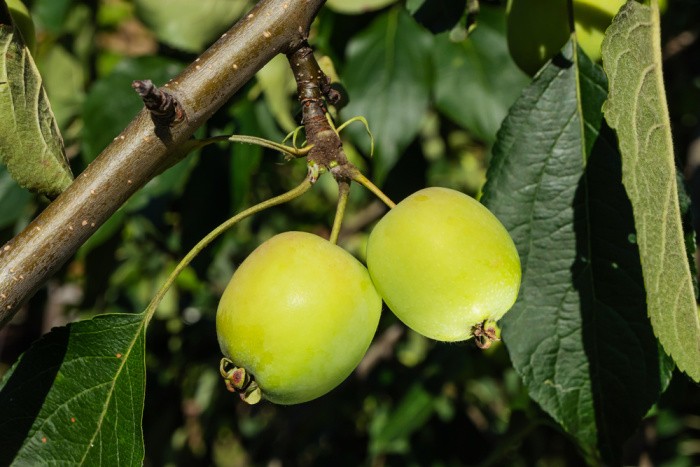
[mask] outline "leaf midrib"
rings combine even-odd
[[[137,340],[138,340],[144,328],[146,321],[146,315],[142,313],[142,319],[138,326],[133,338],[129,344],[128,349],[122,356],[120,365],[119,365],[108,394],[109,394],[98,419],[98,423],[94,433],[88,444],[81,460],[79,464],[84,465],[85,460],[97,436],[101,431],[102,425],[112,398],[117,381],[128,360]]]

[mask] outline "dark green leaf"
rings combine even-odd
[[[142,465],[144,453],[141,424],[145,386],[145,369],[144,314],[111,314],[57,328],[37,342],[24,354],[0,383],[0,465],[35,465],[39,462],[67,465]]]
[[[658,10],[629,1],[622,9],[607,32],[603,45],[604,66],[610,80],[610,96],[605,105],[605,114],[612,127],[617,130],[623,161],[623,183],[633,206],[649,307],[649,314],[655,332],[664,348],[674,359],[679,368],[696,381],[700,381],[700,322],[690,268],[687,259],[677,192],[676,170],[672,137],[663,81],[660,42],[660,23]]]
[[[33,2],[32,13],[34,19],[40,27],[45,28],[54,34],[59,34],[63,29],[66,23],[66,19],[74,0],[37,0]]]
[[[4,163],[12,177],[23,187],[53,197],[61,193],[72,181],[72,174],[65,155],[62,138],[55,120],[38,71],[29,52],[11,24],[0,21],[0,116],[0,161]]]
[[[493,144],[498,129],[509,108],[517,98],[522,90],[529,82],[529,78],[515,66],[510,56],[504,39],[505,19],[502,9],[489,8],[484,6],[479,14],[478,25],[474,32],[466,39],[456,43],[450,40],[449,34],[442,34],[436,37],[436,43],[433,49],[436,73],[434,89],[436,107],[450,118],[470,131],[478,138],[488,143]]]
[[[241,208],[251,188],[251,177],[257,170],[260,164],[263,152],[260,146],[249,144],[233,144],[231,147],[232,158],[231,159],[231,209],[234,213]],[[259,134],[260,130],[254,115],[253,105],[250,101],[244,100],[233,111],[233,116],[238,124],[235,129],[236,133],[254,135]]]
[[[17,185],[2,165],[0,165],[0,228],[3,228],[16,222],[27,210],[27,205],[31,199],[31,194],[26,190]]]
[[[376,141],[375,168],[375,178],[381,182],[396,162],[400,155],[417,134],[428,106],[432,81],[430,60],[432,36],[420,27],[404,9],[393,9],[380,17],[367,29],[353,38],[347,49],[347,62],[342,77],[351,101],[343,110],[342,114],[345,119],[360,115],[366,118]],[[358,126],[350,129],[356,140],[368,154],[369,144],[366,132]]]
[[[520,296],[513,309],[502,319],[503,336],[514,366],[524,381],[532,398],[578,441],[591,462],[619,463],[623,444],[658,397],[668,379],[669,366],[663,363],[646,311],[646,302],[631,207],[621,184],[620,158],[613,132],[604,124],[600,107],[607,96],[605,75],[580,52],[574,53],[571,43],[541,72],[513,106],[498,135],[483,202],[504,222],[516,242],[524,269]]]
[[[47,93],[51,100],[57,123],[60,129],[65,130],[69,123],[80,113],[84,98],[85,74],[79,60],[60,45],[56,44],[45,53],[40,56],[38,66],[45,78],[44,83]]]
[[[467,1],[441,0],[419,1],[415,1],[408,0],[406,3],[406,8],[416,20],[420,24],[435,34],[436,34],[454,29],[459,30],[458,24],[462,23],[466,23],[466,15]],[[462,29],[462,34],[467,32]]]

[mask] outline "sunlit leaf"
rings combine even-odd
[[[660,27],[658,10],[629,1],[622,9],[607,32],[603,45],[604,66],[610,80],[610,96],[605,105],[605,115],[611,126],[617,130],[622,158],[622,180],[633,207],[650,317],[656,334],[667,352],[672,356],[679,368],[696,381],[700,381],[700,323],[690,269],[686,257],[677,190],[675,160],[664,87],[660,46]]]
[[[240,0],[201,0],[194,2],[187,0],[170,0],[166,2],[159,0],[135,0],[136,12],[139,17],[157,36],[159,40],[173,47],[190,52],[199,52],[226,30],[231,27],[237,18],[252,6],[248,1]]]
[[[72,181],[72,174],[65,155],[62,138],[53,115],[40,75],[27,48],[23,44],[20,36],[16,35],[9,19],[0,17],[0,116],[0,162],[4,163],[12,176],[22,187],[53,197],[61,193]]]

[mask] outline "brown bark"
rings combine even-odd
[[[159,126],[157,132],[151,113],[144,108],[130,124],[67,189],[18,235],[0,248],[0,328],[4,325],[16,312],[44,283],[129,197],[159,173],[171,166],[180,158],[177,151],[201,125],[277,53],[289,53],[304,43],[310,24],[325,0],[261,0],[258,4],[194,62],[163,88],[177,100],[184,117],[170,126]]]

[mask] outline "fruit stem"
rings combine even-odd
[[[163,285],[154,296],[145,311],[145,323],[148,324],[155,312],[159,304],[181,271],[185,269],[189,264],[201,251],[222,234],[242,220],[252,215],[274,206],[288,202],[302,195],[312,187],[311,174],[305,178],[303,182],[296,187],[282,194],[259,203],[237,214],[218,226],[195,245],[180,262],[171,273]]]
[[[273,149],[281,152],[287,156],[297,158],[305,157],[312,148],[310,145],[299,148],[278,143],[258,137],[246,135],[220,135],[203,139],[194,139],[188,140],[188,144],[183,147],[186,151],[182,154],[182,158],[195,149],[200,149],[208,145],[220,142],[237,142],[257,145],[263,147]]]
[[[375,185],[358,170],[353,173],[352,179],[358,183],[359,183],[376,195],[376,196],[390,208],[393,208],[397,205],[392,201]]]
[[[258,137],[245,135],[232,135],[226,138],[230,141],[253,144],[272,149],[277,150],[287,155],[294,157],[302,157],[306,156],[313,146],[307,146],[300,148],[298,148],[278,143]]]
[[[350,185],[348,181],[342,179],[338,181],[339,194],[336,213],[332,229],[329,240],[332,244],[337,244],[337,242],[339,235],[349,194]]]

